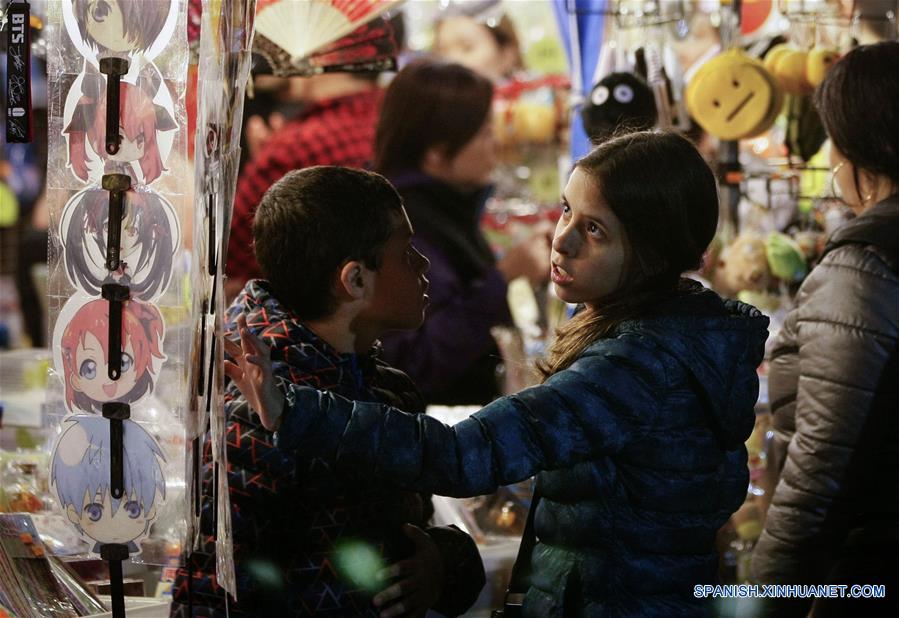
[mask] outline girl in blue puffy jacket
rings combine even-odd
[[[698,267],[716,229],[719,208],[714,176],[695,148],[684,138],[670,133],[638,132],[603,143],[578,162],[562,194],[562,214],[555,229],[550,268],[555,291],[565,301],[582,307],[562,328],[542,368],[543,384],[498,400],[453,427],[378,404],[354,402],[309,388],[293,387],[285,398],[273,385],[266,347],[241,327],[241,349],[232,344],[226,369],[268,428],[277,428],[280,448],[292,448],[423,491],[452,496],[477,496],[536,474],[539,494],[534,523],[537,541],[530,557],[530,581],[523,608],[525,616],[693,616],[706,610],[703,600],[694,596],[695,585],[716,583],[715,533],[743,501],[748,483],[746,441],[753,427],[758,385],[756,372],[767,335],[767,319],[751,306],[725,299],[680,275]]]

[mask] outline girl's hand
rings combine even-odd
[[[276,431],[280,424],[285,398],[276,385],[273,377],[271,361],[271,351],[263,341],[248,330],[245,315],[239,315],[237,323],[241,346],[225,338],[225,352],[237,362],[225,360],[225,373],[231,378],[251,407],[258,414],[263,425],[268,431]]]
[[[373,598],[373,602],[376,607],[387,606],[379,615],[382,618],[424,616],[430,607],[437,603],[442,593],[444,575],[443,560],[437,546],[428,534],[419,527],[408,523],[403,525],[403,532],[414,542],[415,552],[411,557],[396,563],[383,570],[380,575],[386,580],[400,578]]]

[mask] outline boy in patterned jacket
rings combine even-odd
[[[455,527],[426,527],[433,512],[430,497],[383,483],[358,482],[355,470],[339,469],[321,460],[279,450],[239,392],[230,382],[226,387],[227,441],[237,595],[236,604],[216,583],[211,510],[211,464],[205,467],[203,532],[207,538],[202,551],[192,553],[188,564],[179,569],[173,593],[172,617],[329,616],[422,615],[429,608],[447,615],[461,614],[473,604],[485,582],[482,562],[472,538]],[[378,360],[378,337],[390,329],[414,329],[421,324],[427,302],[427,260],[411,244],[412,230],[398,194],[382,176],[364,171],[321,166],[288,173],[266,192],[256,212],[253,229],[257,259],[267,278],[249,281],[226,313],[226,339],[239,342],[238,321],[271,346],[275,379],[334,391],[348,398],[389,403],[409,412],[423,412],[422,398],[406,375]],[[385,566],[375,583],[360,581],[352,559],[374,550]]]

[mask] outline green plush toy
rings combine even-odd
[[[765,251],[770,271],[777,278],[789,283],[801,281],[807,274],[808,268],[805,256],[799,244],[789,236],[779,232],[771,232],[765,240]]]

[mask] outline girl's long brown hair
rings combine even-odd
[[[693,145],[688,140],[674,133],[645,131],[624,135],[603,143],[575,164],[596,183],[600,197],[621,222],[625,232],[627,250],[623,285],[598,303],[596,310],[586,307],[559,328],[546,360],[538,363],[538,368],[544,379],[567,368],[594,342],[613,335],[615,330],[623,321],[644,316],[661,301],[678,293],[681,272],[699,268],[704,252],[716,230],[719,206],[714,175]]]

